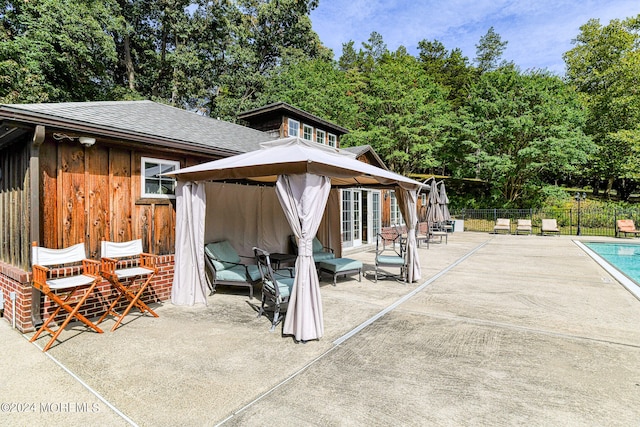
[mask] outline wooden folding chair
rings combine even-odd
[[[137,307],[142,313],[148,312],[155,317],[160,317],[141,300],[143,293],[157,272],[156,261],[156,256],[143,252],[141,239],[118,243],[106,241],[102,241],[101,248],[101,274],[106,279],[117,289],[118,295],[111,304],[108,309],[96,323],[100,324],[108,315],[113,315],[117,320],[111,331],[115,331],[125,317],[133,307]],[[120,315],[115,309],[116,306],[124,297],[130,302]]]
[[[32,242],[32,274],[33,286],[59,306],[47,319],[29,341],[34,342],[44,330],[53,336],[42,350],[46,352],[56,340],[60,334],[74,318],[79,320],[92,329],[99,333],[104,332],[85,317],[78,312],[101,279],[99,272],[100,262],[86,259],[84,243],[80,243],[64,249],[50,249],[37,246],[37,242]],[[76,268],[71,270],[79,271],[82,262],[80,274],[61,276],[54,278],[47,278],[50,266],[63,266],[68,267],[72,264],[76,264]],[[69,313],[66,318],[54,332],[48,325],[57,317],[62,309]]]

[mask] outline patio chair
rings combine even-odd
[[[616,232],[615,234],[617,238],[622,232],[626,238],[627,234],[631,234],[636,237],[640,234],[640,230],[636,229],[633,219],[625,219],[621,220],[616,220]]]
[[[334,250],[332,248],[324,246],[317,237],[314,237],[313,242],[312,241],[314,264],[326,260],[335,258]],[[293,252],[296,256],[298,253],[298,248],[295,235],[290,235],[290,241]]]
[[[220,241],[205,244],[205,265],[207,270],[206,279],[212,295],[216,292],[217,285],[222,285],[248,287],[250,299],[253,299],[253,288],[261,279],[260,271],[257,265],[247,264],[243,263],[240,256],[227,239]]]
[[[448,244],[448,233],[446,225],[444,222],[434,223],[429,225],[429,233],[431,240],[438,236],[441,244],[442,242],[442,238],[445,237],[445,244]]]
[[[391,239],[391,246],[390,250],[386,242],[390,240],[378,233],[376,236],[376,248],[374,281],[377,282],[379,274],[378,273],[379,268],[386,267],[399,268],[399,274],[391,274],[387,272],[383,272],[382,277],[400,279],[404,282],[406,282],[406,275],[407,269],[405,257],[405,242],[401,235],[398,235]]]
[[[262,282],[262,295],[261,306],[257,317],[260,317],[266,313],[267,309],[273,311],[272,323],[269,331],[273,332],[278,323],[282,320],[281,312],[286,312],[287,307],[294,282],[294,276],[292,268],[273,270],[268,251],[255,247],[253,249],[260,274]]]
[[[117,297],[113,300],[106,312],[99,319],[98,324],[105,320],[107,316],[112,315],[117,321],[110,330],[115,331],[133,307],[137,308],[143,313],[148,312],[154,317],[160,317],[143,302],[141,297],[153,278],[157,274],[156,259],[155,255],[143,252],[142,239],[123,242],[101,241],[101,275],[108,280],[118,293]],[[116,305],[123,299],[130,301],[120,315],[115,309]]]
[[[493,229],[493,233],[496,234],[500,232],[501,231],[506,231],[507,235],[511,233],[511,228],[510,219],[506,218],[498,218]]]
[[[98,333],[104,332],[78,312],[82,307],[100,280],[99,271],[100,262],[86,259],[84,243],[80,243],[63,249],[51,249],[37,246],[37,242],[32,242],[32,273],[33,287],[39,290],[51,301],[55,303],[58,307],[44,322],[29,341],[33,342],[45,331],[53,336],[44,347],[42,351],[46,352],[56,340],[60,334],[74,318],[80,321]],[[49,324],[55,319],[62,310],[69,313],[55,331],[49,328]],[[48,278],[49,268],[54,266],[66,267],[59,272],[64,273],[73,272],[64,276],[56,274],[55,278]]]
[[[542,219],[541,231],[541,235],[549,234],[558,234],[559,236],[560,231],[557,225],[557,220],[555,219]]]
[[[532,221],[529,219],[518,219],[517,221],[516,232],[515,230],[516,235],[521,233],[532,234]]]

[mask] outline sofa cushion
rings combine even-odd
[[[318,267],[330,272],[335,273],[339,273],[345,271],[351,271],[355,270],[362,269],[362,261],[346,258],[337,258],[335,259],[325,260],[318,263]]]
[[[313,254],[314,262],[317,263],[324,260],[333,259],[336,257],[333,253],[320,251],[321,252],[314,252]]]
[[[314,237],[312,244],[312,249],[314,253],[319,252],[323,252],[323,246],[321,242],[316,238],[318,237]]]
[[[283,298],[289,297],[294,283],[295,278],[283,278],[277,280],[280,296]],[[273,282],[269,281],[266,281],[262,284],[273,292],[274,292]]]
[[[230,268],[237,264],[241,263],[240,257],[236,251],[227,240],[218,242],[210,243],[205,246],[205,250],[212,261],[216,270]]]

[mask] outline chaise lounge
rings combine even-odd
[[[624,236],[627,237],[627,234],[631,234],[636,237],[640,234],[640,230],[636,229],[634,221],[631,219],[626,219],[622,220],[616,220],[616,237],[619,237],[621,233],[624,233]]]
[[[205,265],[207,270],[206,279],[212,295],[216,292],[216,286],[220,284],[224,285],[248,287],[251,300],[253,297],[253,286],[261,281],[261,275],[257,265],[246,264],[242,263],[240,256],[227,240],[209,243],[205,245]]]
[[[559,236],[560,230],[557,225],[557,220],[555,219],[542,219],[541,231],[541,235],[550,234],[558,234]]]
[[[529,219],[518,219],[517,222],[516,231],[516,235],[520,234],[521,232],[527,234],[532,234],[532,221]]]
[[[495,225],[493,229],[494,234],[496,234],[500,232],[500,231],[504,231],[508,234],[511,234],[511,228],[510,219],[506,218],[498,218]]]

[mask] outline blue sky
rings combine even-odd
[[[343,43],[353,40],[357,51],[367,40],[371,32],[375,31],[381,34],[389,50],[394,51],[401,45],[405,46],[411,54],[417,55],[417,45],[420,40],[440,40],[448,50],[459,48],[472,61],[476,55],[476,44],[492,25],[507,45],[502,59],[512,60],[524,70],[532,68],[545,68],[557,74],[564,74],[565,65],[561,55],[572,47],[571,41],[579,34],[579,27],[592,18],[597,18],[604,26],[612,19],[622,19],[640,14],[640,0],[438,0],[320,0],[319,5],[311,14],[313,27],[324,45],[333,49],[336,59],[341,55]]]

